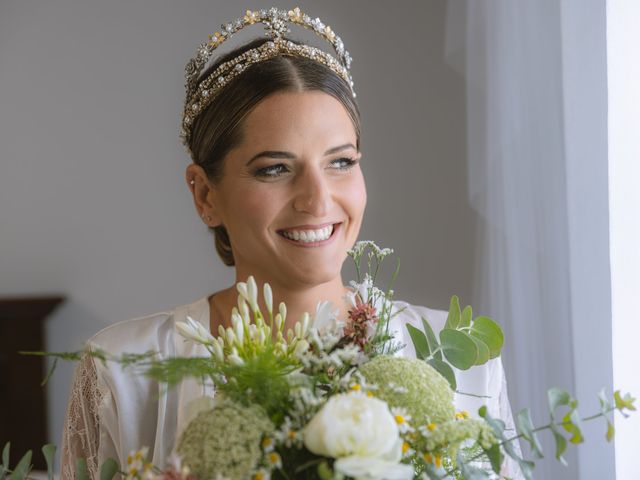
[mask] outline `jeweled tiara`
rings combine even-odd
[[[288,11],[275,8],[253,11],[247,10],[245,15],[232,22],[223,24],[220,31],[209,36],[209,41],[200,45],[195,57],[189,60],[185,68],[186,94],[182,124],[180,134],[183,143],[188,149],[192,126],[195,119],[210,103],[223,88],[250,65],[267,60],[281,54],[309,58],[327,66],[347,82],[354,98],[356,96],[353,86],[353,81],[349,71],[352,60],[342,41],[329,26],[324,24],[319,18],[312,19],[297,7]],[[238,31],[249,25],[257,23],[265,24],[266,35],[273,39],[258,47],[249,50],[220,65],[204,79],[200,78],[215,50]],[[290,32],[288,23],[297,24],[313,31],[319,36],[332,44],[339,60],[318,48],[307,45],[300,45],[284,38],[285,34]]]

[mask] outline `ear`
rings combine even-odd
[[[205,224],[211,227],[215,227],[222,224],[218,199],[219,193],[217,188],[212,184],[203,168],[199,165],[192,163],[187,168],[185,174],[187,184],[192,194],[195,208],[199,216]]]

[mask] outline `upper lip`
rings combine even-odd
[[[291,227],[283,228],[277,231],[299,230],[316,230],[324,228],[341,222],[327,222],[325,223],[313,225],[309,224],[299,225]]]

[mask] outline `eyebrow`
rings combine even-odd
[[[297,158],[293,153],[284,151],[263,151],[253,156],[247,163],[246,166],[248,166],[255,160],[261,157],[265,157],[281,159],[295,159]],[[348,143],[331,148],[324,153],[325,156],[327,156],[349,148],[354,148],[352,149],[357,150],[355,146],[351,143]]]

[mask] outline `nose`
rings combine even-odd
[[[309,214],[315,217],[324,217],[328,213],[331,201],[331,192],[328,184],[322,173],[321,169],[313,168],[308,168],[299,178],[293,205],[295,210]]]

